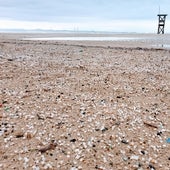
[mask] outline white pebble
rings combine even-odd
[[[53,166],[49,163],[47,163],[46,165],[45,163],[44,169],[51,169],[52,167]]]
[[[139,158],[139,156],[135,155],[133,155],[129,158],[133,160],[138,160]]]
[[[40,168],[38,166],[34,165],[33,168],[33,170],[40,170]]]
[[[79,170],[75,167],[73,167],[69,170]]]

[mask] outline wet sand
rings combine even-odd
[[[170,50],[153,47],[145,42],[135,41],[104,42],[86,41],[35,41],[21,40],[21,38],[26,38],[32,36],[12,34],[14,35],[1,34],[0,45],[0,169],[29,169],[37,170],[41,169],[58,170],[96,170],[120,170],[124,169],[141,170],[149,169],[156,170],[170,170],[170,92]]]

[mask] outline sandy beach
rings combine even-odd
[[[45,40],[33,41],[26,38],[39,37],[44,37],[44,35],[22,34],[0,34],[0,170],[20,170],[24,169],[29,170],[135,170],[170,170],[170,48],[162,48],[161,44],[170,44],[170,39],[165,38],[148,40],[122,41],[59,41],[55,40],[51,41]]]

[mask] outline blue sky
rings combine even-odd
[[[160,5],[161,13],[166,13],[170,15],[170,0],[0,0],[0,29],[35,29],[72,30],[106,31],[127,32],[149,32],[153,33],[157,31],[157,15]],[[169,33],[170,27],[170,20],[167,16],[167,19],[165,31]]]

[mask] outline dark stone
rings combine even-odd
[[[14,61],[14,59],[8,59],[8,61]]]
[[[24,136],[25,135],[21,133],[20,135],[20,133],[16,135],[16,138],[20,138]]]
[[[142,165],[139,161],[138,166],[138,167],[142,167]]]
[[[85,113],[87,112],[82,112],[83,115],[87,114]]]
[[[112,166],[113,166],[113,162],[110,162],[109,165]]]
[[[99,102],[104,103],[106,102],[105,99],[103,99]]]
[[[6,159],[9,157],[6,155],[4,155],[3,158]]]
[[[71,139],[70,142],[76,142],[76,139]]]
[[[59,94],[56,98],[56,100],[60,98],[60,96]]]
[[[120,141],[123,142],[121,143],[128,144],[128,142],[124,139]]]
[[[7,123],[1,123],[5,126],[7,126],[9,124]]]
[[[99,169],[98,164],[97,166],[96,164],[95,169]]]
[[[142,150],[141,152],[144,156],[145,155],[145,151]]]
[[[145,89],[145,87],[142,87],[142,91],[146,90]]]
[[[3,104],[7,103],[6,99],[5,101],[2,101],[2,105]]]
[[[149,168],[153,170],[157,170],[156,169],[153,165],[149,164]]]
[[[160,136],[161,136],[162,132],[157,132],[157,135]]]
[[[104,132],[108,130],[107,126],[106,128],[105,126],[102,130],[102,132]]]

